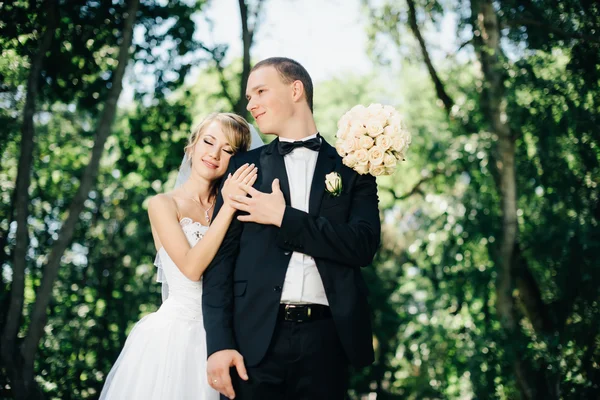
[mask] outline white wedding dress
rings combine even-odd
[[[202,280],[194,282],[185,277],[168,255],[163,247],[158,252],[156,264],[158,268],[158,276],[168,293],[163,292],[163,303],[157,311],[142,318],[134,327],[128,337],[122,351],[107,378],[100,397],[101,400],[177,400],[182,399],[205,400],[219,400],[219,394],[208,385],[206,374],[206,338],[202,313]],[[179,222],[191,247],[202,239],[208,228],[185,217]]]

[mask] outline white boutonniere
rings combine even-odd
[[[326,191],[335,198],[340,195],[342,191],[342,179],[339,173],[335,172],[330,172],[332,173],[327,174],[325,178]]]

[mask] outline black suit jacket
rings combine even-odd
[[[278,178],[287,204],[281,227],[233,221],[219,250],[203,277],[203,310],[207,341],[208,356],[222,349],[238,349],[244,357],[247,366],[257,365],[264,357],[274,332],[285,275],[293,250],[312,256],[322,279],[336,328],[350,363],[358,367],[370,364],[374,359],[369,307],[367,301],[368,289],[359,269],[371,263],[380,242],[380,225],[376,179],[369,175],[360,175],[342,164],[342,159],[324,139],[319,153],[310,192],[308,213],[290,207],[289,185],[283,157],[277,152],[277,139],[267,145],[231,158],[228,172],[233,172],[244,163],[255,163],[258,167],[258,178],[254,187],[263,192],[270,193],[273,179]],[[335,198],[325,191],[325,176],[334,170],[342,176],[343,193]],[[223,202],[219,198],[216,212]]]

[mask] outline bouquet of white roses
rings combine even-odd
[[[405,154],[411,142],[411,134],[403,128],[401,116],[391,105],[372,104],[367,107],[360,105],[354,107],[342,116],[338,123],[337,139],[335,146],[337,151],[343,158],[343,163],[361,174],[369,173],[374,176],[387,175],[393,174],[398,161],[404,160]]]

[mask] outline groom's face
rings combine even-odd
[[[252,115],[256,121],[262,133],[279,135],[285,127],[285,123],[293,114],[294,110],[293,93],[292,84],[285,84],[277,70],[271,66],[266,66],[253,71],[250,75],[248,79],[246,94],[248,101],[247,109]]]

